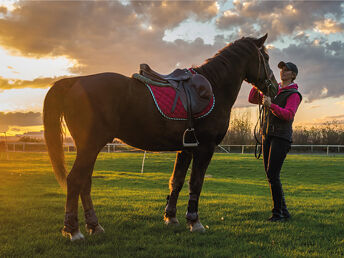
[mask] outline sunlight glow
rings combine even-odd
[[[217,14],[220,8],[219,4],[216,2],[215,2],[208,8],[208,12],[213,14]]]
[[[239,16],[239,14],[230,10],[228,10],[224,12],[224,16],[227,17]]]
[[[0,7],[4,7],[9,11],[11,12],[12,11],[16,9],[17,7],[17,2],[18,2],[20,1],[8,0],[1,0],[0,3]]]
[[[26,112],[30,111],[37,112],[42,112],[43,105],[43,101],[46,94],[49,89],[24,88],[22,89],[17,89],[3,90],[0,95],[0,112]]]
[[[36,133],[41,131],[44,130],[43,125],[38,125],[36,126],[9,126],[9,127],[6,132],[7,136],[20,136],[25,133],[30,133],[36,132]]]
[[[153,31],[153,27],[150,25],[149,25],[142,23],[141,26],[144,30],[151,31]]]
[[[344,101],[340,101],[338,102],[334,103],[338,105],[339,105],[344,108]]]
[[[286,6],[287,13],[288,12],[294,14],[297,12],[295,8],[294,9],[293,5],[290,4]]]
[[[319,21],[315,22],[316,27],[314,29],[315,31],[320,32],[326,35],[339,32],[342,32],[343,30],[340,25],[341,24],[335,23],[337,22],[329,18],[322,21]]]
[[[55,77],[65,75],[75,75],[69,70],[78,66],[78,61],[70,59],[64,56],[55,57],[35,58],[24,57],[19,55],[13,55],[11,54],[3,48],[0,47],[0,76],[9,79],[33,80],[39,77]]]

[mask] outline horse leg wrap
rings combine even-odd
[[[193,222],[198,220],[198,199],[199,201],[198,195],[194,194],[190,194],[189,198],[188,207],[186,215],[186,219],[189,221]]]
[[[94,230],[95,228],[99,223],[98,224],[98,219],[93,208],[91,209],[90,209],[86,211],[84,211],[85,220],[88,228]]]
[[[178,196],[176,198],[173,194],[172,197],[169,194],[167,197],[167,201],[165,209],[165,217],[169,217],[170,218],[172,217],[176,217],[176,213],[177,209],[176,208],[176,204]]]
[[[71,212],[65,213],[64,226],[63,231],[66,232],[71,233],[71,234],[77,231],[78,231],[79,227],[78,226],[78,217],[76,213]]]

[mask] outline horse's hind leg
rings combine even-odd
[[[98,219],[95,213],[91,197],[91,193],[92,175],[90,174],[80,194],[83,206],[85,218],[86,226],[85,224],[86,230],[90,235],[93,234],[103,233],[105,231],[104,230],[100,224],[99,225]]]
[[[69,237],[72,241],[85,238],[79,231],[78,218],[78,202],[80,193],[84,186],[87,182],[92,173],[95,161],[98,153],[91,150],[87,150],[85,151],[78,151],[77,156],[72,169],[67,178],[67,198],[65,210],[65,214],[64,227],[62,230],[62,234],[67,237]]]
[[[179,224],[179,223],[176,217],[176,210],[177,212],[176,206],[179,194],[183,186],[188,168],[192,159],[192,152],[188,151],[177,152],[177,155],[175,163],[174,170],[169,182],[170,194],[167,198],[167,204],[165,210],[164,220],[167,225]]]

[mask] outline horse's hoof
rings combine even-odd
[[[89,235],[100,234],[105,232],[105,231],[101,225],[100,224],[96,224],[98,225],[94,227],[90,227],[90,226],[86,224],[85,226],[86,230],[87,231]]]
[[[71,241],[84,240],[85,237],[84,236],[80,231],[79,229],[73,233],[71,233],[64,230],[66,229],[62,229],[62,231],[61,231],[63,236],[69,238],[70,238]]]
[[[180,224],[177,218],[175,217],[165,217],[164,219],[165,225],[170,226],[176,226],[180,225]]]
[[[195,233],[204,233],[206,231],[204,227],[198,219],[197,221],[193,222],[189,222],[190,232]]]

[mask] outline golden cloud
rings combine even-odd
[[[315,30],[322,33],[326,35],[335,33],[342,32],[343,30],[343,28],[341,24],[331,19],[326,19],[324,20],[315,22],[316,28],[315,26]]]
[[[31,88],[47,88],[51,86],[53,82],[54,82],[67,76],[60,76],[62,77],[46,78],[38,78],[31,81],[29,80],[15,80],[11,79],[9,80],[2,77],[0,77],[0,90],[19,88],[26,88],[30,87]]]

